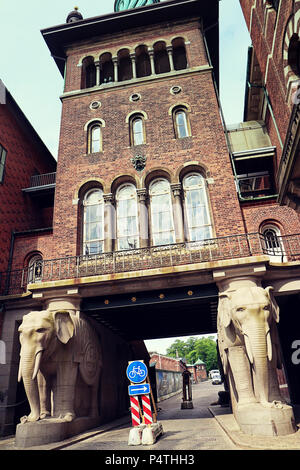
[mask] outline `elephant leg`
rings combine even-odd
[[[40,419],[43,419],[51,416],[51,391],[50,382],[49,378],[46,379],[44,375],[43,375],[41,371],[38,372],[37,379],[39,392],[40,402]]]
[[[78,363],[64,363],[64,362],[58,366],[57,378],[56,391],[56,413],[60,419],[67,421],[72,421],[75,417],[74,405],[75,399],[75,391],[76,381],[78,370]]]
[[[247,357],[243,346],[235,346],[228,349],[228,358],[233,378],[234,384],[235,389],[237,393],[237,405],[245,404],[257,401],[254,394],[253,390],[253,386],[250,367],[249,361]]]

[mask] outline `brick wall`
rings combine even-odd
[[[181,360],[154,353],[155,354],[151,354],[151,358],[149,363],[150,365],[155,363],[156,370],[161,370],[179,372],[183,372],[185,369],[185,367]]]
[[[53,171],[53,167],[36,146],[25,134],[7,105],[2,104],[0,107],[0,143],[7,151],[4,180],[0,187],[0,225],[1,229],[0,240],[0,272],[6,270],[8,266],[11,237],[11,231],[22,231],[44,227],[51,222],[51,210],[44,213],[40,210],[38,205],[27,195],[22,192],[22,189],[28,187],[30,182],[30,177],[37,172],[42,173]]]

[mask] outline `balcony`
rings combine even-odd
[[[35,175],[31,176],[30,181],[29,187],[23,189],[24,192],[34,192],[38,191],[42,189],[50,189],[55,188],[56,176],[56,172],[44,174]]]
[[[105,253],[89,256],[78,256],[39,261],[29,269],[25,268],[9,272],[0,273],[0,295],[12,295],[24,293],[29,283],[38,283],[120,273],[170,267],[213,262],[217,261],[263,255],[269,255],[270,259],[277,262],[300,261],[300,234],[296,234],[277,237],[276,243],[272,244],[259,233],[236,235],[193,242],[188,242],[169,245]]]

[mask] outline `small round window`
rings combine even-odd
[[[130,101],[135,102],[139,101],[141,99],[141,95],[139,93],[135,93],[130,96]]]
[[[90,109],[98,109],[101,105],[102,104],[98,101],[92,101],[90,105]]]

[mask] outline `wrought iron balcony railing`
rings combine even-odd
[[[52,172],[54,173],[51,173],[36,175],[31,176],[30,183],[30,188],[42,187],[44,186],[55,185],[56,179],[56,172]]]
[[[206,263],[223,260],[242,258],[261,255],[269,255],[271,260],[279,262],[294,261],[300,261],[300,233],[276,238],[275,242],[258,233],[251,233],[217,238],[194,242],[186,242],[163,246],[155,246],[123,251],[118,251],[88,256],[77,256],[39,261],[34,266],[0,274],[0,295],[10,295],[25,292],[28,284],[34,282],[45,282],[103,275],[134,271],[139,271],[198,263]]]

